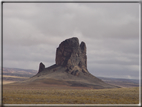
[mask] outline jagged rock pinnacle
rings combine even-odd
[[[74,37],[72,38],[64,40],[66,41],[61,42],[59,46],[56,51],[56,65],[60,65],[61,66],[67,67],[67,70],[66,71],[74,75],[78,75],[79,72],[84,72],[84,73],[88,72],[87,67],[87,63],[86,48],[86,44],[83,42],[82,41],[80,45],[79,46],[79,42],[78,38]]]
[[[44,70],[45,69],[45,65],[41,62],[39,65],[39,69],[38,73]]]

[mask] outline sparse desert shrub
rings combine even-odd
[[[58,90],[56,86],[56,88],[43,87],[37,88],[36,87],[31,89],[31,87],[22,87],[8,86],[4,86],[3,93],[3,104],[138,104],[139,102],[139,88],[126,88],[108,89],[68,89],[58,88]]]

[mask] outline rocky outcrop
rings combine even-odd
[[[101,80],[89,73],[87,69],[87,65],[86,44],[83,42],[82,41],[79,45],[79,41],[78,38],[74,37],[72,38],[66,39],[66,40],[60,43],[58,48],[56,49],[56,53],[55,64],[45,68],[45,65],[42,63],[40,63],[39,68],[39,70],[37,74],[28,80],[28,83],[33,84],[39,84],[40,83],[45,85],[52,85],[50,84],[56,85],[63,86],[63,85],[71,87],[85,87],[98,89],[107,88],[117,88],[119,87],[107,84]]]
[[[79,46],[79,42],[78,38],[74,37],[72,38],[64,40],[66,41],[61,42],[59,46],[56,51],[56,65],[67,67],[67,68],[66,72],[70,73],[74,75],[79,75],[79,72],[87,73],[88,72],[87,67],[87,63],[86,48],[86,44],[83,42],[82,41],[80,45]]]
[[[39,65],[39,69],[38,73],[39,73],[45,69],[45,65],[41,62]]]

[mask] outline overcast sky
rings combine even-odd
[[[4,3],[3,8],[3,55],[4,53],[3,61],[4,67],[20,68],[27,69],[31,69],[38,70],[39,65],[40,61],[44,63],[46,67],[50,66],[55,64],[55,57],[56,49],[63,40],[73,37],[78,37],[79,42],[84,41],[87,47],[87,64],[89,72],[96,76],[108,77],[125,78],[131,78],[138,79],[139,75],[139,4],[135,3],[114,3],[116,4],[110,3],[72,3]]]

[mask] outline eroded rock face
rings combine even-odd
[[[45,65],[41,62],[39,65],[39,69],[38,73],[44,70],[45,69]]]
[[[83,42],[82,41],[80,45],[79,46],[79,42],[78,38],[74,37],[72,38],[64,40],[66,41],[61,42],[59,46],[56,51],[56,65],[58,65],[62,66],[67,67],[67,70],[66,71],[74,75],[79,75],[79,72],[87,73],[88,72],[87,67],[87,63],[86,48],[86,44]]]

